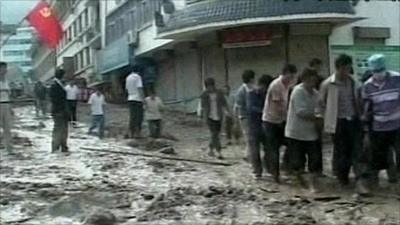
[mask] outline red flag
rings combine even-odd
[[[31,26],[33,26],[37,32],[40,40],[44,42],[49,48],[56,48],[58,43],[62,39],[62,35],[63,31],[60,23],[54,12],[51,8],[49,4],[41,0],[36,7],[28,14],[27,19]]]

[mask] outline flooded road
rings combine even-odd
[[[0,161],[0,224],[31,225],[114,225],[235,225],[344,224],[377,225],[400,224],[400,194],[398,186],[389,188],[384,178],[383,186],[375,197],[362,199],[355,197],[352,188],[340,189],[332,177],[322,178],[321,191],[316,194],[301,186],[296,180],[285,177],[282,185],[274,184],[267,176],[259,181],[253,179],[249,165],[241,159],[244,155],[243,146],[229,146],[224,149],[225,161],[232,166],[211,165],[192,162],[83,150],[82,148],[116,151],[140,154],[166,155],[161,153],[144,148],[142,143],[150,143],[146,139],[133,143],[123,139],[124,119],[128,115],[125,108],[108,110],[109,138],[103,140],[87,135],[87,128],[85,124],[71,130],[69,140],[70,154],[59,153],[51,154],[50,150],[52,123],[51,119],[38,120],[34,118],[34,109],[30,107],[16,109],[17,117],[14,132],[16,145],[14,154],[10,155],[1,150]],[[180,140],[168,141],[176,153],[174,157],[198,160],[213,161],[202,149],[207,146],[207,132],[194,118],[174,114],[165,125],[167,133]],[[83,108],[81,121],[87,121],[86,112]]]

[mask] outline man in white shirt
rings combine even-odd
[[[297,69],[295,65],[291,64],[286,64],[282,70],[282,74],[271,83],[266,96],[262,118],[264,130],[267,142],[267,157],[269,160],[267,163],[268,168],[267,169],[269,173],[273,176],[276,182],[280,183],[280,152],[279,154],[280,147],[285,145],[284,131],[286,120],[288,107],[289,93],[290,88],[291,88],[296,77]],[[288,153],[285,153],[283,162],[288,163]]]
[[[5,76],[7,72],[7,64],[4,62],[0,62],[0,121],[1,127],[3,131],[3,140],[4,140],[3,144],[5,148],[8,152],[11,152],[12,148],[12,141],[11,128],[12,126],[11,121],[12,119],[10,99],[11,90]]]
[[[139,67],[135,65],[132,69],[132,73],[126,78],[126,85],[125,87],[128,94],[128,101],[130,112],[130,118],[129,122],[130,134],[132,138],[136,137],[140,137],[143,119],[143,85],[141,77],[138,73],[139,73]]]
[[[78,87],[75,82],[76,81],[72,81],[67,85],[66,85],[65,89],[67,93],[67,104],[69,112],[70,121],[74,123],[78,122],[77,121],[77,117],[76,115],[77,109],[78,97],[80,92]]]
[[[95,93],[93,93],[90,97],[88,102],[91,106],[92,120],[92,124],[90,128],[88,134],[92,134],[93,130],[97,128],[98,126],[99,130],[99,131],[98,135],[101,140],[104,136],[104,123],[105,125],[104,111],[105,99],[99,88],[97,88]]]

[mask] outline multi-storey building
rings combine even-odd
[[[62,67],[66,72],[69,79],[84,79],[90,84],[100,81],[96,69],[96,51],[101,48],[101,37],[100,28],[101,24],[100,5],[100,1],[96,0],[53,0],[52,4],[55,10],[59,15],[63,29],[63,38],[56,50],[56,63],[57,67]]]
[[[102,18],[100,6],[100,0],[48,0],[60,20],[63,30],[63,37],[56,49],[50,49],[41,43],[38,43],[33,53],[34,65],[34,73],[43,81],[48,81],[53,77],[55,68],[63,68],[66,72],[67,79],[83,80],[90,85],[101,81],[101,77],[97,74],[96,53],[101,47],[101,34],[100,30]]]
[[[8,63],[10,68],[10,72],[15,73],[8,78],[12,81],[25,82],[32,82],[32,58],[31,56],[32,46],[35,41],[35,38],[33,34],[33,29],[30,27],[21,27],[15,29],[15,33],[10,32],[8,36],[3,40],[0,50],[0,61],[4,61]]]
[[[10,37],[15,34],[17,26],[18,25],[12,24],[5,24],[0,21],[0,49],[3,45],[4,41],[8,39]]]

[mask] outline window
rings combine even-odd
[[[32,66],[31,62],[22,62],[18,64],[21,66],[28,67]]]
[[[89,27],[89,13],[88,9],[85,9],[84,14],[85,27]]]
[[[77,30],[77,23],[76,20],[73,24],[73,37],[76,37],[78,35]]]
[[[121,17],[118,19],[118,34],[121,35],[123,34],[125,30],[124,19],[125,18]]]
[[[136,24],[137,24],[135,20],[136,19],[135,16],[135,10],[131,10],[133,11],[130,11],[129,15],[130,17],[130,21],[131,21],[130,25],[129,25],[131,29],[135,31],[136,29]]]
[[[78,23],[78,33],[81,33],[82,31],[82,15],[80,15],[77,20],[76,22]]]
[[[74,58],[74,71],[77,71],[79,68],[79,64],[78,66],[79,60],[78,59],[78,55],[75,55]]]
[[[86,54],[86,65],[91,65],[91,53],[90,48],[86,48],[85,51],[86,51],[85,56]]]
[[[25,54],[21,51],[4,51],[3,54],[5,56],[22,56]]]
[[[116,35],[116,25],[114,24],[113,23],[110,27],[111,34],[110,35],[110,42],[111,42],[115,39]]]
[[[66,42],[70,42],[72,39],[72,27],[70,26],[67,31],[67,39],[68,41]]]
[[[84,57],[83,52],[82,50],[79,54],[79,58],[80,62],[79,65],[80,63],[80,69],[84,67],[85,66],[84,61]]]
[[[33,42],[29,39],[9,39],[6,43],[6,45],[15,45],[26,44],[30,44]]]

